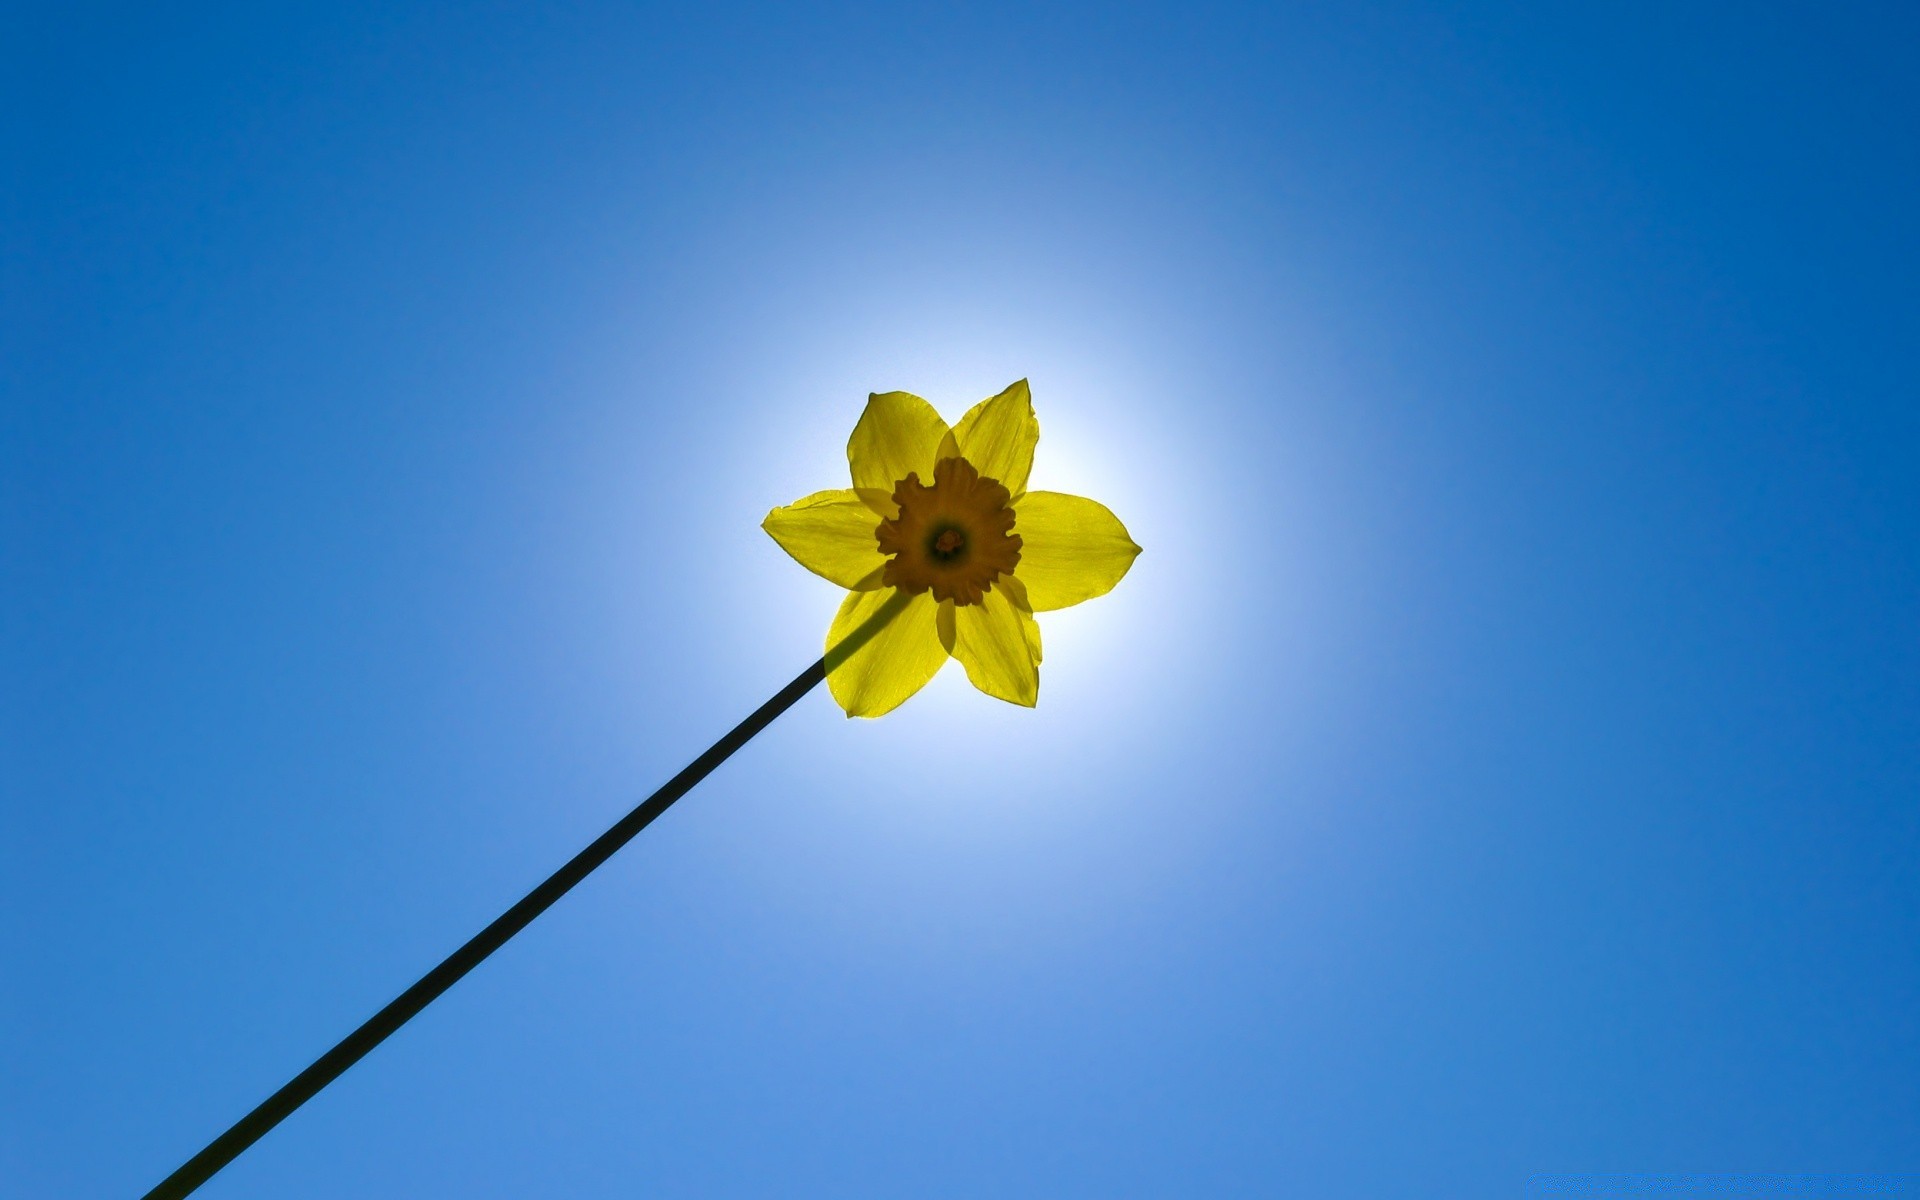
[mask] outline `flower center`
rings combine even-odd
[[[898,482],[892,496],[899,514],[878,524],[876,535],[881,552],[890,556],[882,576],[886,584],[914,594],[931,590],[937,599],[960,605],[980,602],[999,574],[1011,574],[1020,559],[1021,536],[1009,533],[1016,521],[1008,490],[997,480],[982,477],[963,456],[938,461],[931,488],[922,484],[915,472]]]

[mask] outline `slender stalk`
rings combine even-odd
[[[633,810],[447,958],[180,1167],[146,1195],[146,1200],[176,1200],[189,1194],[387,1038],[579,883],[735,752],[825,678],[828,662],[821,658]]]
[[[867,643],[904,608],[909,597],[897,591],[866,620],[720,740],[499,917],[147,1193],[144,1200],[178,1200],[192,1192],[411,1019],[611,857],[644,828],[826,677],[827,673]]]

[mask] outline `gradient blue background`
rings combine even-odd
[[[205,1196],[1518,1196],[1536,1171],[1920,1171],[1920,300],[1920,20],[1912,6],[1454,5],[707,8],[238,6],[10,11],[0,29],[0,570],[0,1192],[11,1198],[136,1195],[472,932],[813,658],[837,597],[758,531],[767,508],[844,480],[843,442],[869,389],[914,389],[950,414],[1026,375],[1045,429],[1034,482],[1110,502],[1147,550],[1113,596],[1048,618],[1041,707],[1024,712],[974,693],[955,667],[888,721],[854,724],[815,694],[538,924],[207,1188]]]

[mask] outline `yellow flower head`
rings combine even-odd
[[[976,688],[1026,707],[1036,703],[1042,640],[1033,613],[1063,608],[1106,593],[1124,576],[1140,549],[1111,511],[1091,499],[1025,488],[1039,432],[1025,379],[975,406],[951,429],[927,401],[905,392],[873,394],[848,443],[853,488],[818,492],[769,513],[762,527],[804,567],[849,590],[827,634],[828,687],[849,716],[879,716],[895,708],[926,684],[950,656],[959,658]]]

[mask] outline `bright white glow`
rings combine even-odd
[[[1030,378],[1042,433],[1032,484],[1108,503],[1145,551],[1112,595],[1040,618],[1046,647],[1039,709],[1022,711],[974,691],[957,662],[899,711],[878,722],[847,721],[823,695],[793,711],[711,786],[744,813],[714,848],[738,893],[827,929],[910,944],[929,919],[1024,928],[1016,913],[1038,904],[1116,936],[1141,896],[1187,869],[1209,835],[1188,794],[1196,755],[1219,754],[1222,723],[1240,720],[1252,647],[1258,646],[1258,681],[1289,680],[1269,737],[1285,740],[1288,719],[1312,708],[1307,665],[1274,630],[1297,624],[1324,570],[1294,556],[1315,480],[1300,462],[1273,462],[1270,440],[1246,439],[1206,391],[1206,351],[1192,321],[1166,320],[1166,298],[1132,288],[1091,227],[1084,237],[901,263],[893,255],[929,231],[803,224],[816,245],[761,244],[758,256],[789,265],[783,279],[710,280],[630,319],[738,327],[737,354],[662,375],[657,331],[627,352],[614,328],[599,347],[608,410],[586,453],[604,460],[606,488],[583,502],[604,559],[595,619],[569,632],[615,663],[607,702],[637,729],[662,729],[632,757],[635,777],[660,777],[817,654],[841,592],[793,563],[757,527],[766,510],[815,490],[846,485],[845,441],[870,390],[907,389],[928,398],[951,420],[1018,377]],[[653,701],[662,671],[685,675],[686,711],[661,714]],[[755,258],[754,238],[742,230],[742,262]]]

